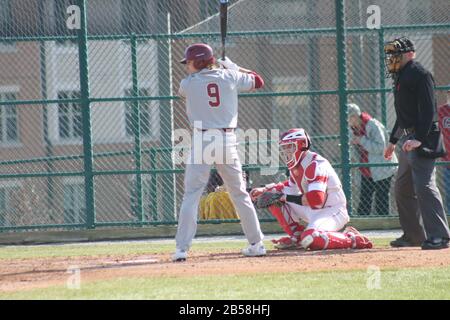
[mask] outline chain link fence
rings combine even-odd
[[[91,228],[101,226],[175,224],[183,193],[184,165],[178,162],[186,153],[187,145],[175,136],[177,129],[189,129],[183,101],[176,97],[179,83],[186,73],[179,62],[186,46],[195,42],[207,42],[219,53],[220,43],[218,0],[0,0],[0,231],[51,228]],[[348,198],[351,214],[371,217],[397,214],[393,196],[396,164],[366,163],[361,152],[352,143],[354,136],[348,122],[346,102],[357,104],[361,111],[378,120],[389,134],[395,119],[390,79],[385,78],[382,47],[385,41],[401,36],[411,37],[417,48],[417,59],[434,74],[438,104],[445,104],[445,91],[450,89],[450,2],[446,0],[417,1],[363,0],[332,1],[328,0],[230,0],[228,16],[227,56],[240,65],[259,72],[266,81],[262,91],[240,95],[239,127],[248,135],[242,138],[241,150],[249,188],[286,179],[286,168],[281,165],[275,174],[266,170],[274,163],[262,163],[257,154],[276,145],[278,133],[293,127],[303,127],[311,134],[313,150],[328,158],[340,175]],[[437,171],[438,185],[446,202],[450,201],[444,178],[449,163],[440,161]],[[385,181],[373,184],[367,177],[367,168],[381,171]],[[259,211],[261,221],[273,221],[268,211]],[[377,187],[383,197],[376,198]],[[345,29],[339,29],[339,22],[343,22]]]

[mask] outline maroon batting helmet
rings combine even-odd
[[[202,69],[211,64],[215,64],[215,59],[213,53],[213,49],[209,45],[201,43],[196,43],[187,47],[184,53],[184,58],[179,62],[186,64],[186,60],[194,60],[194,67],[197,69]]]

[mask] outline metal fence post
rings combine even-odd
[[[385,78],[385,74],[384,51],[384,30],[381,26],[378,32],[379,40],[379,58],[380,62],[379,66],[380,70],[380,87],[381,89],[385,89],[386,83]],[[383,125],[387,128],[387,111],[386,92],[382,90],[381,95],[381,121]]]
[[[160,96],[172,96],[171,53],[171,40],[169,36],[161,40],[158,46],[158,76]],[[169,99],[167,100],[160,100],[160,116],[161,114],[160,127],[161,133],[160,138],[162,147],[172,148],[173,124],[173,101]],[[176,197],[175,178],[173,173],[162,173],[163,177],[161,182],[164,187],[165,193],[168,196],[163,197],[161,210],[171,216],[172,220],[176,220],[175,201]],[[164,1],[160,1],[158,9],[159,25],[163,34],[170,35],[170,14],[167,10],[167,5]],[[169,149],[169,156],[165,156],[165,154],[161,154],[165,169],[174,169],[171,152]]]
[[[157,221],[158,217],[158,209],[157,188],[157,174],[155,173],[151,173],[150,184],[149,198],[150,202],[150,217],[151,217],[153,221]],[[156,162],[157,152],[155,148],[151,148],[150,151],[150,169],[154,171],[157,167]]]
[[[83,144],[84,166],[85,192],[86,218],[86,228],[95,228],[94,180],[93,173],[93,156],[91,126],[90,94],[89,79],[88,47],[87,44],[87,23],[86,0],[79,0],[79,3],[81,15],[81,27],[78,31],[79,45],[80,93],[81,93],[82,120],[83,130]]]
[[[344,0],[335,0],[336,8],[336,35],[337,57],[338,79],[338,92],[340,111],[340,126],[341,148],[341,152],[343,187],[347,200],[347,205],[350,215],[352,212],[351,175],[350,164],[349,137],[348,121],[347,94],[346,56],[346,38],[345,21]]]
[[[309,90],[313,91],[320,90],[320,85],[321,77],[320,72],[316,72],[314,63],[312,63],[315,59],[319,50],[319,41],[314,37],[316,36],[311,36],[309,40],[308,47],[308,74]],[[310,100],[310,104],[317,114],[321,114],[323,110],[322,104],[320,103],[321,97],[317,95],[308,96]],[[321,127],[321,120],[311,116],[312,123],[310,127],[310,134],[315,135],[317,134],[317,129]],[[317,1],[308,1],[308,10],[312,16],[314,20],[318,19],[317,12]]]
[[[132,115],[134,142],[135,169],[140,172],[136,174],[136,181],[135,200],[134,213],[140,223],[144,221],[143,206],[142,177],[141,172],[142,168],[141,157],[142,159],[141,146],[141,114],[139,104],[139,100],[135,100],[133,103],[133,110]],[[139,90],[137,58],[137,41],[135,33],[131,34],[131,60],[133,97],[138,97],[140,94]]]
[[[45,145],[45,156],[48,160],[45,163],[47,172],[54,172],[53,160],[50,160],[53,156],[53,147],[52,142],[49,136],[49,127],[48,104],[44,103],[42,104],[43,124],[43,137]],[[42,40],[39,43],[39,55],[40,71],[41,93],[43,101],[48,99],[47,90],[48,90],[47,83],[47,75],[46,52],[46,42]],[[47,208],[50,212],[50,215],[53,220],[56,212],[55,207],[55,197],[54,178],[50,176],[46,178],[46,193]],[[44,6],[38,6],[39,22],[44,30]]]

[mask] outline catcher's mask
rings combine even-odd
[[[304,151],[309,150],[311,144],[309,136],[305,130],[301,128],[294,128],[282,134],[279,142],[280,148],[280,154],[283,160],[290,169],[294,168],[300,160],[302,155]]]
[[[415,47],[411,40],[405,37],[401,37],[403,38],[398,38],[388,42],[384,46],[385,58],[386,72],[386,76],[389,77],[393,74],[399,73],[401,59],[403,54],[407,52],[415,51]]]

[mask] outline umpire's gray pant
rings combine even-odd
[[[405,152],[401,149],[399,159],[399,166],[395,186],[395,195],[399,216],[400,224],[406,238],[415,243],[419,243],[432,237],[446,238],[450,238],[450,233],[447,218],[444,211],[441,195],[436,185],[436,178],[435,159],[420,157],[416,151]],[[399,144],[400,148],[403,144],[403,138]]]

